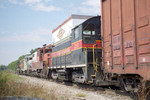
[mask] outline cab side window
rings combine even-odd
[[[74,39],[77,39],[79,36],[79,27],[76,27],[74,30]]]
[[[95,42],[95,28],[94,24],[84,24],[83,27],[83,43],[90,44],[94,44]]]

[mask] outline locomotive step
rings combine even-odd
[[[93,83],[93,81],[88,81],[89,84]]]
[[[92,77],[96,77],[96,75],[91,75]]]

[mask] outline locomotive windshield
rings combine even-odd
[[[49,49],[45,49],[45,53],[50,53],[52,51]]]
[[[95,29],[93,24],[84,24],[83,27],[83,43],[92,44],[96,43],[95,42]]]

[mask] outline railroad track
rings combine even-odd
[[[95,92],[99,94],[106,94],[119,96],[119,95],[131,97],[133,100],[138,100],[137,95],[132,93],[125,92],[118,87],[114,86],[96,86],[87,84],[83,84],[70,82],[65,81],[67,82],[62,81],[52,80],[48,79],[51,81],[58,83],[62,85],[72,86],[73,87],[87,91],[91,91]]]
[[[103,95],[108,94],[110,97],[111,99],[111,96],[116,96],[116,97],[120,96],[125,97],[129,97],[134,100],[136,100],[138,99],[134,97],[138,97],[133,95],[134,94],[126,93],[119,88],[120,87],[110,86],[105,86],[99,87],[101,86],[96,86],[88,84],[82,84],[70,82],[65,81],[64,83],[64,81],[56,80],[48,79],[44,79],[47,81],[53,82],[61,85],[64,85],[72,87],[83,90],[88,91],[96,92],[97,93]],[[37,78],[43,80],[43,78],[31,76],[21,75],[22,76]],[[73,97],[72,100],[82,100],[82,99],[77,97]],[[84,98],[83,100],[85,100]],[[123,98],[122,100],[124,100]]]

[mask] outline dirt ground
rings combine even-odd
[[[36,78],[35,77],[21,76],[21,77],[25,78],[25,83],[28,83],[26,84],[42,87],[46,89],[47,89],[48,93],[48,96],[52,97],[50,98],[55,98],[57,100],[134,100],[132,99],[128,96],[120,95],[121,94],[116,94],[116,92],[110,91],[102,91],[102,89],[99,93],[99,91],[90,91],[80,88],[79,88],[76,86],[72,86],[66,85],[59,83],[54,82],[49,80]]]

